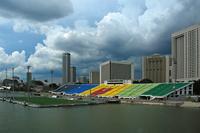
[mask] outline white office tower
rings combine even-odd
[[[63,57],[63,84],[69,83],[70,81],[70,53],[64,53],[62,59]]]
[[[101,64],[100,65],[100,83],[104,83],[106,81],[123,80],[121,81],[128,80],[133,81],[134,79],[134,67],[132,62],[126,61],[108,61],[106,62],[105,62]]]
[[[190,27],[189,27],[180,31],[176,32],[172,34],[172,49],[173,67],[173,81],[190,81],[200,79],[200,25],[195,25]]]
[[[155,83],[171,82],[171,71],[172,67],[171,62],[172,64],[172,60],[171,56],[165,55],[153,54],[155,55],[148,56],[144,56],[142,59],[142,79],[149,79],[153,81]]]

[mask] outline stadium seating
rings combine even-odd
[[[68,85],[64,85],[53,91],[56,92],[66,92],[70,91],[74,88],[80,86],[78,85],[70,85],[66,84]]]
[[[120,96],[124,97],[122,96],[126,96],[127,92],[128,93],[134,88],[135,84],[130,85],[128,88],[127,88],[122,91],[118,94],[116,95]]]
[[[106,93],[101,94],[100,96],[106,97],[109,93],[111,93],[120,87],[119,85],[113,85],[115,86],[110,86],[111,90],[106,92]],[[108,86],[108,88],[109,88],[109,87]]]
[[[119,93],[123,91],[132,86],[133,85],[128,84],[126,85],[125,85],[117,90],[111,93],[110,96],[114,97],[112,96],[118,96]]]
[[[74,94],[75,89],[79,87],[81,85],[68,85],[67,87],[63,92],[66,94]]]
[[[178,89],[182,88],[190,84],[188,83],[175,83],[177,84],[169,83],[149,83],[145,84],[115,84],[117,85],[110,84],[106,85],[106,84],[97,85],[93,84],[86,84],[76,85],[78,84],[72,85],[64,85],[55,90],[54,92],[63,92],[66,94],[77,94],[81,96],[87,96],[91,94],[93,96],[112,97],[116,96],[123,97],[130,97],[135,98],[141,96],[145,96],[160,97],[165,96],[173,92]]]
[[[100,95],[100,96],[107,97],[112,97],[116,95],[116,92],[120,93],[119,92],[119,90],[123,90],[121,89],[126,87],[124,86],[128,86],[126,85],[122,84],[124,85],[116,85],[112,88],[113,89],[105,93]]]
[[[100,85],[85,91],[79,94],[81,96],[87,96],[91,94],[89,93],[93,93],[98,90],[101,89],[101,88],[107,86],[103,84]]]
[[[91,94],[93,96],[97,96],[105,93],[113,89],[110,87],[108,88],[102,88],[96,91]]]
[[[171,92],[175,91],[175,90],[183,87],[189,84],[187,83],[178,83],[174,84],[171,83],[167,84],[161,84],[146,92],[141,95],[144,96],[164,96],[170,93]]]
[[[78,85],[69,91],[65,91],[65,93],[70,94],[78,94],[85,91],[95,87],[98,85],[90,84],[80,84],[82,85]]]
[[[152,89],[160,84],[156,83],[153,83],[155,84],[143,84],[143,86],[142,86],[136,90],[132,91],[133,92],[129,95],[132,97],[137,97],[144,93],[145,92]]]

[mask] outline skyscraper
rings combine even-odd
[[[94,84],[99,84],[100,80],[100,78],[99,71],[91,71],[89,74],[89,83]]]
[[[63,58],[62,56],[63,60],[63,84],[69,83],[70,81],[70,53],[63,53]]]
[[[75,83],[76,81],[76,67],[70,67],[70,81],[71,83]]]
[[[200,79],[200,25],[194,25],[192,26],[177,32],[173,33],[171,37],[172,43],[172,48],[173,66],[173,79],[177,81],[187,81]]]
[[[145,79],[149,79],[156,83],[167,82],[171,82],[171,77],[172,61],[171,56],[164,56],[157,54],[155,54],[151,56],[146,56],[142,58],[142,78]]]
[[[109,61],[102,63],[100,66],[100,83],[103,83],[104,81],[117,80],[134,80],[134,67],[132,62],[118,61]]]

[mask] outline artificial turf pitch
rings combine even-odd
[[[30,99],[27,97],[15,97],[15,100],[20,101],[26,102],[39,105],[54,105],[69,104],[74,104],[87,103],[83,101],[74,100],[70,100],[57,98],[41,97],[31,97]]]

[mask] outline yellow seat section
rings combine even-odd
[[[111,85],[113,86],[109,86],[109,88],[113,88],[111,90],[105,93],[100,95],[101,96],[107,96],[114,91],[116,91],[116,89],[117,89],[121,86],[119,85]]]
[[[106,87],[106,85],[105,84],[101,84],[101,85],[95,87],[89,90],[83,91],[85,92],[80,93],[81,96],[86,96],[91,94],[89,93],[92,93],[104,87]]]
[[[111,94],[111,96],[115,96],[119,94],[121,92],[132,86],[132,84],[127,84],[125,85],[123,86],[125,87],[122,87]]]
[[[124,84],[122,85],[117,85],[113,86],[113,89],[101,95],[101,96],[110,97],[116,96],[116,95],[127,88],[131,86],[131,85]]]
[[[111,94],[115,92],[116,91],[117,91],[125,86],[126,85],[116,85],[114,86],[113,86],[112,90],[109,91],[101,95],[102,96],[114,96]]]

